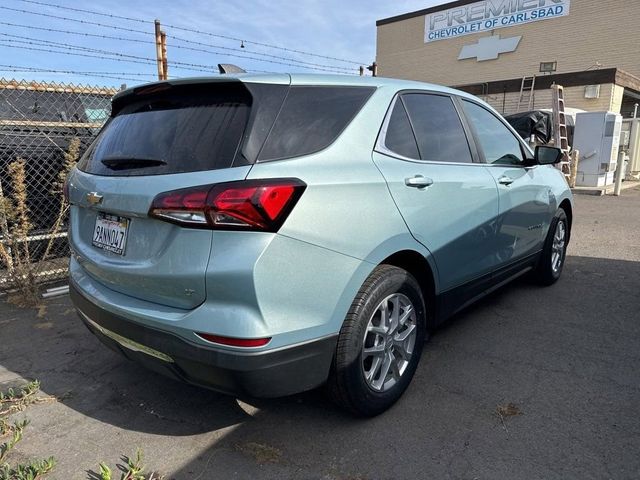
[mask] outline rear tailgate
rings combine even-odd
[[[137,298],[173,307],[189,309],[201,304],[206,298],[205,274],[212,247],[212,231],[204,229],[186,228],[147,216],[154,197],[161,193],[182,188],[245,179],[253,161],[246,153],[269,121],[263,117],[256,119],[255,93],[264,92],[264,85],[255,87],[252,93],[242,82],[236,81],[178,85],[159,84],[114,100],[114,114],[69,178],[70,218],[70,242],[76,259],[90,276],[112,289]],[[286,86],[282,85],[275,98],[286,93]],[[260,131],[254,136],[249,135],[253,125]],[[273,91],[268,91],[273,104]]]
[[[205,298],[205,274],[211,248],[212,231],[186,228],[148,217],[147,213],[153,199],[157,194],[174,189],[177,181],[184,186],[197,185],[245,178],[250,166],[205,172],[158,176],[151,181],[146,177],[102,177],[77,171],[72,175],[70,183],[70,198],[73,203],[70,213],[71,244],[76,258],[90,276],[114,290],[138,298],[174,307],[189,309],[201,304]],[[126,236],[121,255],[116,248],[106,248],[95,245],[108,242],[109,238],[97,238],[96,230],[106,223],[97,220],[105,214],[117,217],[125,223]],[[102,197],[100,204],[92,205],[86,197],[92,192],[98,192]]]

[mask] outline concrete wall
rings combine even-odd
[[[523,77],[538,74],[540,61],[557,61],[557,73],[562,73],[587,70],[598,62],[604,67],[616,67],[640,77],[640,0],[572,0],[569,16],[493,30],[495,35],[499,34],[502,38],[521,35],[522,39],[515,52],[501,54],[498,59],[479,62],[474,58],[463,60],[457,59],[462,46],[476,43],[479,38],[491,34],[486,32],[446,40],[424,43],[425,15],[383,25],[377,28],[377,61],[380,75],[392,77],[424,81],[447,85],[459,85]]]

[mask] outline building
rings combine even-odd
[[[480,96],[503,114],[542,108],[551,108],[550,85],[554,83],[564,86],[565,106],[592,111],[610,110],[627,117],[632,115],[636,103],[640,103],[640,0],[459,0],[438,6],[377,21],[377,61],[379,75],[424,81],[456,87]],[[521,95],[522,79],[536,75],[530,104],[525,82],[525,92]]]

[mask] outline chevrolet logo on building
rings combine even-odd
[[[459,60],[472,58],[476,58],[478,62],[499,58],[499,54],[515,51],[522,37],[518,36],[501,39],[499,34],[491,36],[480,38],[477,43],[463,46],[458,57]]]

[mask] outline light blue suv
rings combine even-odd
[[[156,83],[124,91],[114,97],[112,117],[69,177],[66,191],[71,204],[71,294],[82,320],[104,343],[133,360],[178,379],[236,395],[267,397],[288,395],[326,384],[335,401],[359,415],[379,415],[399,398],[413,377],[428,332],[449,316],[512,279],[528,272],[543,285],[555,282],[561,274],[572,221],[572,196],[562,173],[552,165],[560,160],[560,150],[540,146],[534,154],[493,108],[467,93],[428,84],[379,78],[280,74],[188,79]]]

